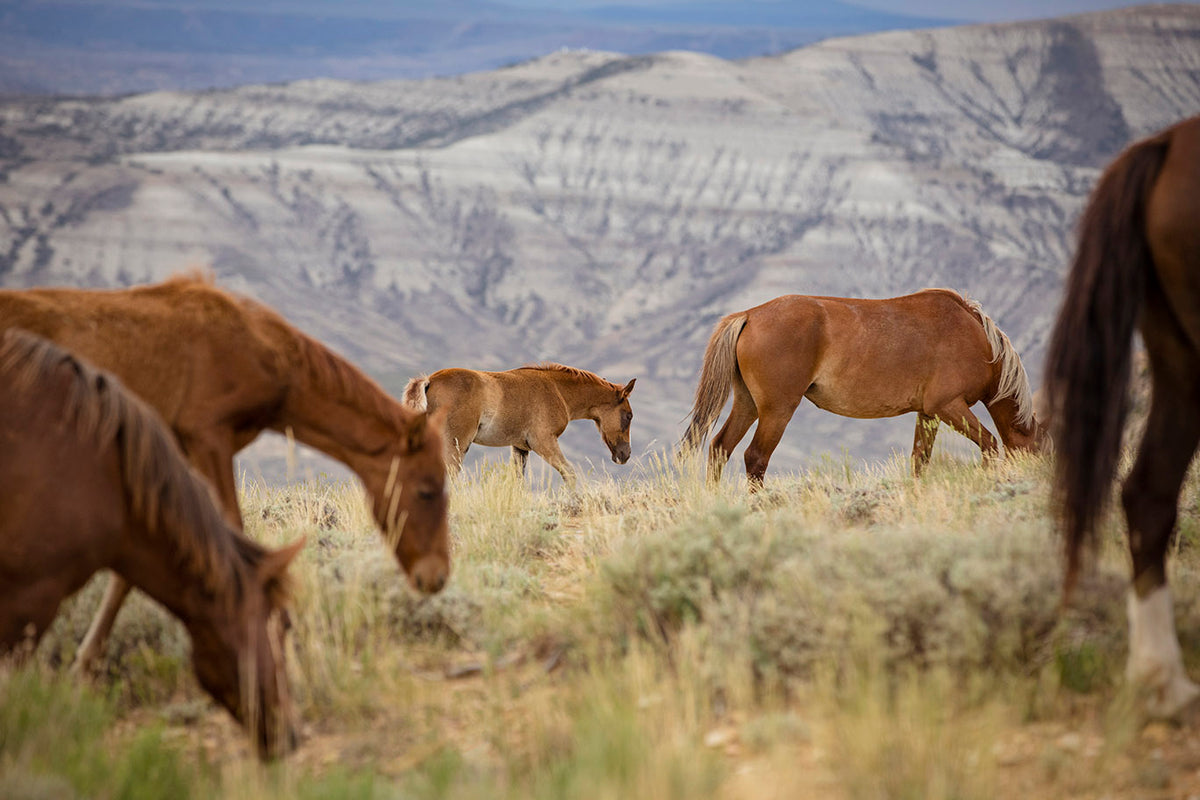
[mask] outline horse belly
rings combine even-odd
[[[500,447],[523,443],[520,435],[510,429],[495,415],[483,415],[481,419],[473,443],[485,446]]]
[[[918,393],[905,387],[888,386],[878,382],[869,382],[864,379],[814,383],[805,396],[815,405],[823,410],[843,416],[864,419],[871,419],[891,417],[917,410],[919,406]]]

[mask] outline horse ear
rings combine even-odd
[[[625,400],[633,390],[636,378],[632,378],[618,393],[618,402]]]
[[[408,424],[403,434],[405,448],[405,452],[414,453],[421,450],[424,442],[426,429],[429,419],[429,414],[423,411],[416,413]]]
[[[259,564],[258,569],[259,575],[264,583],[274,580],[282,579],[289,565],[306,545],[306,536],[301,536],[292,543],[276,550],[268,551]]]

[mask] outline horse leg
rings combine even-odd
[[[965,401],[959,397],[940,409],[936,415],[941,421],[945,422],[980,447],[984,464],[988,464],[999,455],[999,446],[996,438],[973,413]]]
[[[937,416],[918,412],[918,417],[915,429],[912,456],[912,468],[914,477],[919,478],[930,460],[939,425]]]
[[[529,441],[531,449],[545,460],[558,471],[568,488],[574,492],[576,485],[576,476],[573,468],[562,453],[556,436],[549,435]]]
[[[1127,604],[1130,628],[1130,649],[1126,672],[1128,682],[1148,691],[1147,711],[1153,717],[1170,717],[1181,711],[1200,694],[1200,689],[1186,676],[1173,618],[1173,604],[1167,582],[1165,561],[1170,538],[1176,522],[1178,494],[1200,437],[1200,389],[1194,377],[1167,378],[1165,364],[1155,364],[1151,408],[1138,456],[1122,490],[1122,501],[1127,521],[1134,577]]]
[[[529,453],[529,450],[514,445],[511,447],[512,455],[512,462],[518,470],[520,475],[524,477],[526,473],[527,462]]]
[[[86,674],[90,673],[102,652],[121,606],[132,587],[122,576],[112,572],[99,609],[81,643],[72,668],[77,673]]]
[[[747,475],[752,491],[761,488],[770,457],[777,446],[798,404],[789,406],[760,408],[759,422],[754,435],[744,455]]]
[[[710,483],[718,483],[725,465],[734,449],[744,436],[758,416],[757,406],[745,385],[740,381],[735,381],[733,403],[728,419],[710,444],[708,464],[708,479]]]

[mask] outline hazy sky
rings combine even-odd
[[[1049,17],[1116,8],[1140,4],[1135,0],[846,0],[852,4],[894,12],[931,17],[994,22]],[[670,5],[698,0],[504,0],[513,5],[544,8],[580,8],[608,5],[647,7]],[[757,0],[757,2],[795,2],[798,0]]]

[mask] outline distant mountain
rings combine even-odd
[[[260,298],[370,371],[395,393],[412,374],[451,365],[500,369],[540,360],[561,360],[623,382],[636,375],[634,449],[666,450],[681,432],[710,328],[723,315],[785,293],[887,297],[931,286],[955,287],[976,298],[1015,342],[1036,385],[1078,213],[1102,166],[1130,141],[1200,110],[1200,7],[1163,5],[1029,23],[890,33],[825,41],[787,54],[737,63],[688,51],[639,56],[572,50],[489,72],[439,79],[366,83],[320,80],[202,92],[159,92],[111,99],[22,97],[0,102],[0,285],[54,284],[110,286],[156,279],[190,265],[211,264],[222,284]],[[772,466],[786,469],[825,451],[872,459],[910,446],[913,420],[849,421],[805,405],[797,414]],[[578,422],[565,439],[570,456],[603,462],[607,456],[594,430]]]
[[[939,21],[886,13],[837,2],[745,2],[734,0],[670,5],[655,9],[613,5],[578,12],[534,10],[504,3],[467,0],[431,3],[424,0],[358,0],[342,3],[314,0],[241,3],[217,0],[8,0],[0,10],[0,91],[44,93],[122,93],[160,89],[207,88],[323,77],[357,80],[428,77],[489,69],[539,56],[566,47],[619,51],[630,55],[685,48],[730,59],[775,53],[835,35],[931,26]]]

